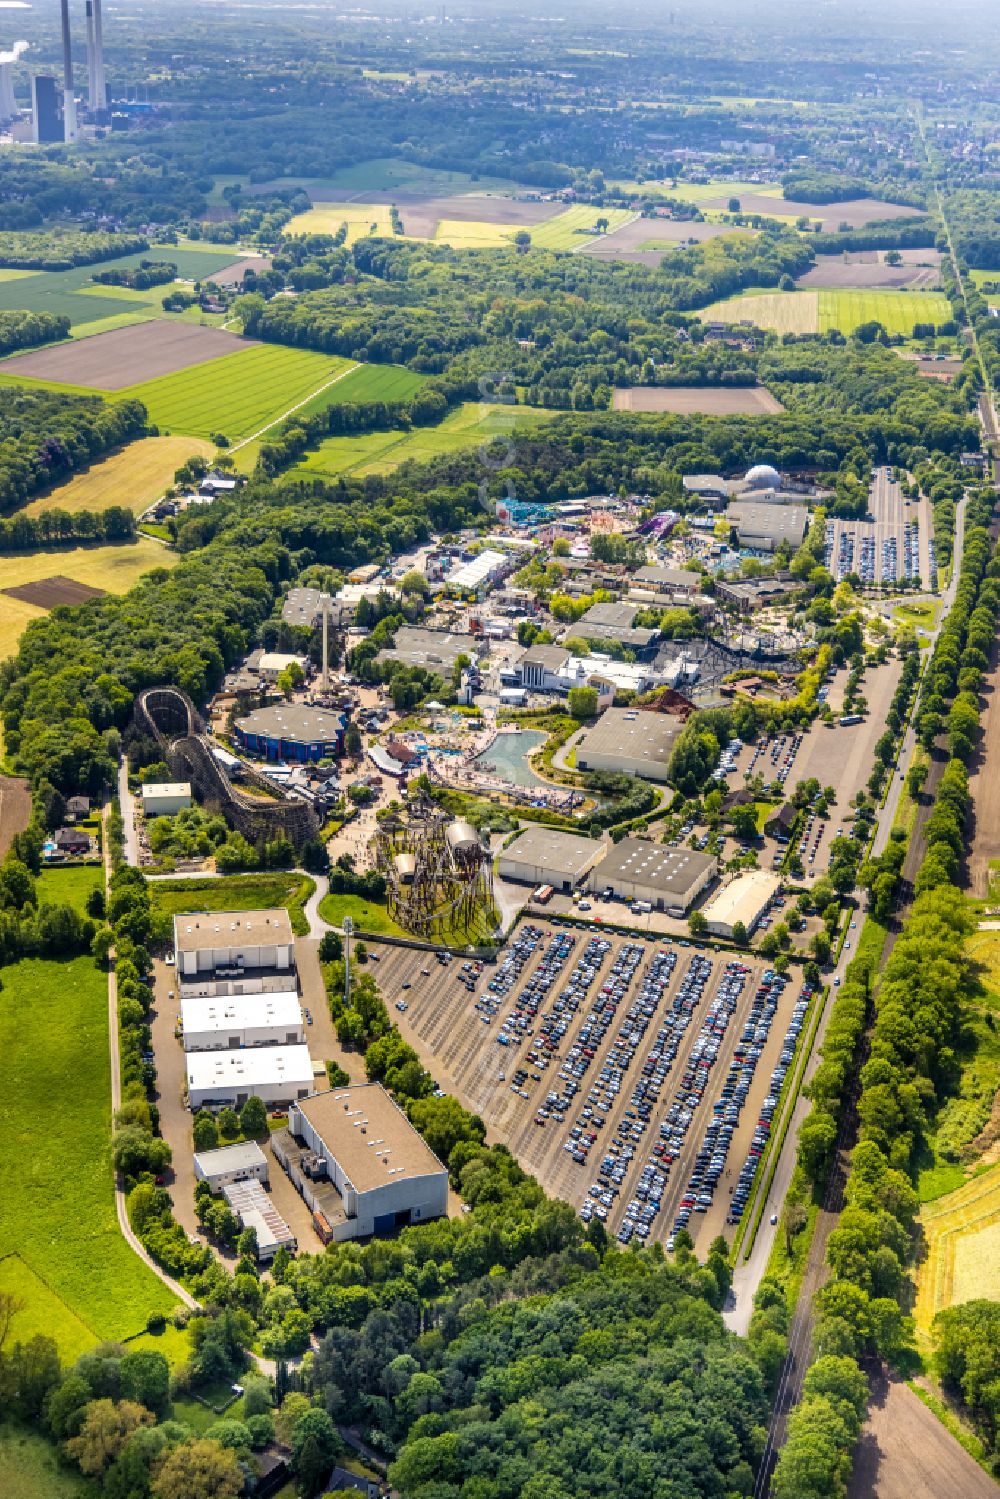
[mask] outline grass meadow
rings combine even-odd
[[[296,414],[306,416],[327,408],[332,404],[377,402],[395,402],[408,400],[422,387],[427,377],[413,372],[401,365],[358,365],[341,380],[307,402]]]
[[[124,1242],[117,1223],[111,1155],[111,1108],[107,981],[89,956],[65,961],[24,960],[5,969],[0,1017],[0,1054],[4,1055],[6,1080],[0,1101],[0,1255],[19,1257],[14,1283],[30,1292],[36,1278],[47,1290],[32,1315],[45,1315],[46,1331],[72,1355],[86,1329],[93,1342],[139,1333],[152,1312],[170,1313],[174,1298]]]
[[[100,1490],[76,1470],[64,1465],[60,1459],[56,1445],[40,1435],[26,1428],[4,1423],[0,1428],[0,1493],[7,1499],[97,1499]]]
[[[85,914],[87,900],[93,891],[103,888],[104,882],[103,867],[97,863],[43,869],[36,878],[36,887],[39,904],[68,904],[81,914]],[[88,832],[93,829],[88,824]]]
[[[284,232],[291,235],[320,233],[336,234],[343,223],[347,225],[346,244],[350,245],[358,240],[372,235],[390,237],[394,234],[388,205],[347,202],[316,202],[312,208],[292,217]]]
[[[286,872],[274,872],[227,876],[221,878],[151,881],[151,890],[155,904],[160,910],[172,915],[202,912],[241,910],[259,910],[284,907],[288,908],[293,930],[296,935],[307,935],[308,925],[302,907],[315,890],[315,882],[307,876]]]
[[[24,507],[25,514],[34,515],[44,510],[59,509],[72,513],[83,510],[101,511],[113,505],[126,505],[135,514],[140,514],[156,501],[173,482],[173,474],[186,460],[195,455],[211,458],[216,448],[207,440],[185,436],[143,438],[93,464]]]
[[[438,426],[413,429],[409,432],[385,431],[329,438],[307,455],[296,471],[299,475],[389,474],[406,461],[425,462],[437,457],[509,437],[515,432],[531,428],[554,417],[557,412],[523,407],[464,403],[451,411]]]
[[[565,212],[540,224],[527,227],[531,237],[532,246],[553,251],[576,251],[599,237],[586,232],[594,227],[598,218],[607,220],[609,233],[631,221],[635,216],[630,210],[599,208],[588,205],[576,205]]]
[[[918,1330],[926,1335],[935,1314],[943,1308],[976,1298],[1000,1299],[1000,1165],[996,1165],[922,1208],[920,1217],[928,1251],[919,1268],[914,1314]]]

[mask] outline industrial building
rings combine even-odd
[[[658,565],[647,565],[637,570],[631,577],[630,582],[636,589],[667,597],[677,594],[696,594],[701,588],[701,574],[695,571]]]
[[[249,972],[263,971],[294,975],[294,940],[287,909],[241,912],[193,913],[174,916],[174,939],[177,975],[182,982],[206,977],[221,978],[241,978]]]
[[[314,1224],[325,1242],[369,1237],[447,1214],[449,1174],[386,1091],[376,1082],[316,1093],[299,1100],[289,1109],[288,1128],[272,1136],[272,1150],[312,1211]]]
[[[472,660],[483,649],[482,642],[471,634],[406,626],[402,626],[394,632],[394,645],[380,651],[377,661],[392,660],[411,666],[418,666],[446,678],[451,678],[457,659],[463,655]]]
[[[720,578],[716,585],[716,594],[720,603],[734,606],[740,613],[749,615],[764,607],[787,600],[801,590],[801,585],[788,574],[778,574],[772,577],[737,581],[726,581]]]
[[[286,1107],[309,1094],[314,1086],[313,1065],[306,1045],[262,1046],[232,1051],[193,1051],[185,1054],[189,1106],[193,1113],[203,1107],[220,1108],[228,1105],[239,1110],[251,1095],[257,1096],[269,1107]]]
[[[576,766],[579,771],[601,771],[630,774],[658,782],[666,782],[673,750],[683,726],[680,720],[670,715],[632,709],[609,708],[577,744]]]
[[[271,652],[265,651],[260,654],[257,668],[259,676],[265,681],[274,683],[281,674],[293,665],[297,666],[305,677],[309,665],[307,657],[300,654],[279,652]]]
[[[297,627],[314,629],[320,622],[324,609],[330,610],[331,624],[340,625],[340,613],[339,606],[334,605],[330,594],[319,589],[307,587],[292,587],[283,600],[281,617],[283,622]]]
[[[758,550],[773,551],[784,541],[794,550],[801,545],[807,529],[808,513],[804,506],[749,502],[741,500],[728,508],[725,519],[736,530],[740,546]]]
[[[297,992],[293,989],[274,993],[231,994],[211,997],[184,993],[180,1001],[184,1051],[206,1051],[280,1045],[291,1046],[305,1043],[302,1010]]]
[[[50,144],[63,141],[63,127],[59,93],[55,77],[47,74],[33,74],[31,82],[32,138],[35,144]]]
[[[146,783],[141,786],[141,802],[143,813],[147,818],[173,815],[192,806],[192,793],[190,783]]]
[[[659,638],[659,629],[635,628],[633,622],[640,606],[632,602],[597,603],[588,609],[572,628],[572,633],[589,641],[613,641],[640,656],[645,656],[652,652]]]
[[[262,1263],[269,1263],[281,1247],[293,1253],[297,1247],[297,1239],[275,1207],[260,1181],[255,1178],[249,1178],[223,1186],[223,1196],[239,1222],[241,1229],[254,1228],[257,1244],[257,1260]]]
[[[512,559],[509,554],[489,549],[485,549],[469,561],[448,573],[445,580],[449,589],[466,593],[473,593],[480,598],[490,586],[508,573],[512,565]]]
[[[647,840],[629,837],[609,848],[605,857],[589,876],[589,887],[593,892],[608,889],[619,899],[646,902],[653,908],[682,917],[716,874],[719,862],[713,857],[690,849],[655,844]]]
[[[218,1193],[226,1186],[241,1181],[256,1179],[266,1187],[268,1183],[268,1159],[255,1141],[242,1141],[231,1145],[195,1153],[193,1159],[196,1181],[206,1180],[214,1194]]]
[[[606,853],[608,845],[602,842],[538,825],[533,825],[526,828],[499,856],[497,868],[501,878],[534,886],[551,885],[557,890],[570,891],[582,880]]]
[[[342,753],[346,720],[342,714],[295,703],[280,703],[255,710],[233,724],[237,741],[245,751],[270,760],[291,760],[305,762],[338,756]]]
[[[529,690],[542,691],[560,691],[559,673],[570,659],[570,652],[559,646],[544,644],[529,647],[517,663],[516,669],[522,686]]]
[[[761,870],[752,870],[739,875],[716,893],[702,909],[711,934],[732,939],[737,924],[741,924],[748,936],[752,934],[781,888],[781,880],[777,875]]]

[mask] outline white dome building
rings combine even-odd
[[[780,489],[782,482],[781,475],[773,466],[766,464],[753,465],[746,475],[744,483],[747,489],[751,490]]]

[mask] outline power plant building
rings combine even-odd
[[[51,144],[61,142],[63,138],[63,129],[58,88],[55,77],[47,74],[35,74],[32,78],[31,90],[32,112],[32,138],[36,144]]]

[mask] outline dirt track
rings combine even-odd
[[[119,390],[251,347],[255,341],[237,338],[221,329],[182,323],[171,324],[161,320],[152,320],[16,356],[3,364],[4,373],[105,390]]]
[[[997,1486],[956,1441],[934,1415],[904,1383],[878,1374],[873,1378],[869,1414],[855,1453],[853,1476],[848,1489],[848,1499],[997,1499]]]

